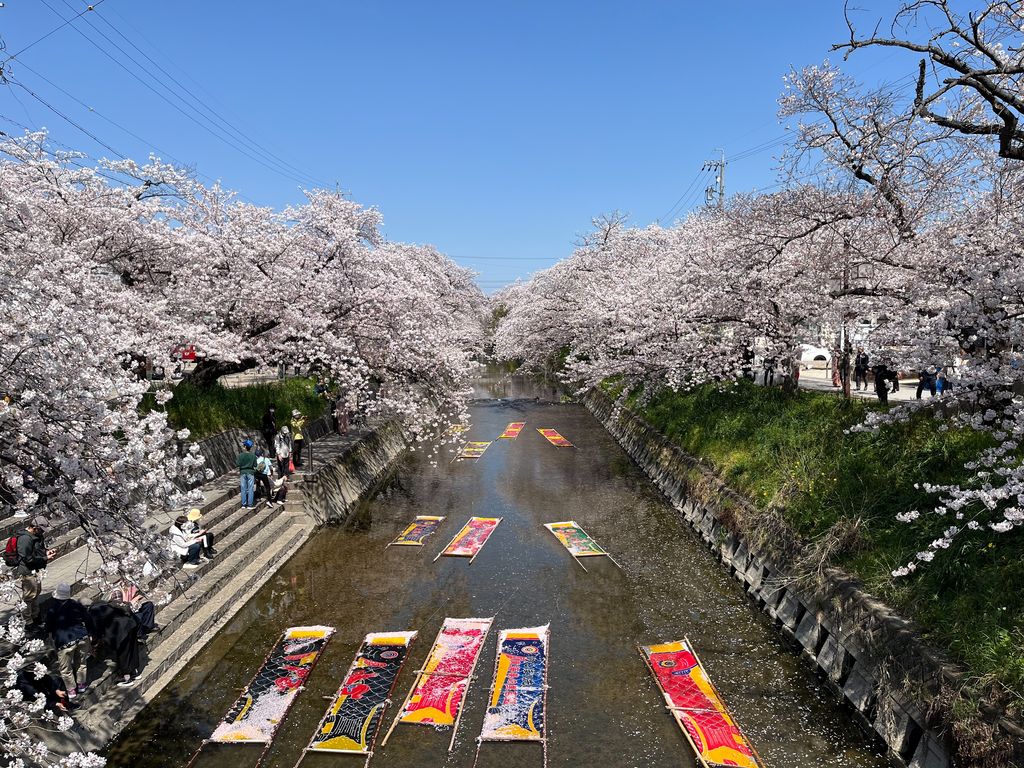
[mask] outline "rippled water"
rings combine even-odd
[[[496,441],[479,461],[432,465],[422,453],[406,457],[380,493],[360,506],[348,526],[319,531],[142,714],[109,751],[111,766],[181,767],[230,706],[281,631],[292,624],[329,624],[339,629],[279,731],[264,766],[293,767],[366,632],[413,629],[421,632],[395,690],[396,706],[405,695],[444,617],[496,616],[493,630],[551,622],[548,715],[551,767],[678,768],[697,765],[685,739],[665,709],[635,644],[690,638],[734,714],[769,766],[776,768],[856,768],[889,764],[841,706],[821,690],[807,666],[780,644],[771,625],[594,418],[580,405],[558,404],[556,391],[516,379],[480,383],[477,396],[510,398],[476,403],[469,440],[493,440],[511,420],[528,422],[516,441]],[[493,666],[496,631],[491,632],[469,695],[455,752],[447,754],[448,734],[403,724],[371,763],[378,768],[470,767]],[[473,564],[454,558],[431,559],[472,515],[505,518]],[[624,567],[621,571],[604,558],[589,558],[585,573],[541,524],[573,518]],[[489,743],[483,746],[479,768],[541,766],[541,750],[537,744]],[[384,547],[417,514],[447,515],[444,525],[421,549]],[[255,765],[259,747],[210,747],[195,764],[201,768]],[[554,427],[577,445],[577,449],[555,449],[535,431],[540,427]],[[310,755],[302,766],[359,765],[356,756]]]

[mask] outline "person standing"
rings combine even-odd
[[[87,659],[91,652],[90,635],[91,620],[82,604],[71,598],[71,589],[68,584],[62,583],[57,585],[53,595],[54,600],[48,609],[44,620],[45,628],[52,640],[57,652],[59,672],[64,683],[68,699],[73,700],[78,695],[84,693],[87,687]]]
[[[261,495],[269,502],[271,498],[271,477],[273,470],[273,460],[269,457],[265,455],[262,449],[256,449],[256,463],[255,480]]]
[[[867,376],[869,368],[869,357],[864,351],[862,347],[858,347],[854,362],[855,385],[857,390],[860,391],[863,384],[863,389],[867,391]]]
[[[936,367],[930,366],[925,369],[921,370],[919,374],[919,381],[916,393],[916,399],[920,400],[922,397],[922,390],[927,389],[933,399],[936,395]]]
[[[37,623],[40,617],[39,602],[42,585],[42,574],[47,565],[48,559],[45,541],[45,521],[38,517],[30,522],[22,533],[17,536],[16,545],[17,563],[14,570],[21,578],[25,607],[22,614],[27,625]]]
[[[262,418],[261,431],[267,445],[268,455],[273,457],[275,449],[275,438],[278,430],[276,416],[276,404],[270,402]]]
[[[774,384],[775,371],[776,361],[774,357],[766,357],[763,362],[763,382],[764,386],[769,387]]]
[[[300,468],[303,466],[302,453],[304,442],[303,430],[306,424],[306,417],[298,410],[293,410],[292,415],[293,445],[293,458],[295,467]]]
[[[874,366],[874,382],[876,394],[880,403],[888,405],[889,384],[889,380],[894,377],[894,373],[890,372],[886,365],[881,363]]]
[[[247,438],[243,443],[243,450],[236,459],[236,466],[239,471],[241,500],[243,509],[254,509],[254,500],[256,457],[253,451],[253,441]]]
[[[275,442],[276,457],[278,465],[278,472],[280,478],[289,475],[289,466],[291,458],[292,442],[290,431],[288,425],[283,425],[278,433]]]

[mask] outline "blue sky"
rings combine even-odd
[[[564,258],[595,215],[620,209],[641,225],[665,215],[719,146],[733,156],[784,135],[774,115],[787,68],[820,62],[846,33],[840,0],[725,0],[520,2],[322,1],[102,0],[95,8],[4,65],[13,77],[115,150],[133,157],[172,156],[261,204],[280,206],[301,200],[302,183],[288,174],[337,185],[360,202],[382,209],[389,239],[433,244],[479,273],[487,291]],[[86,6],[77,0],[8,0],[0,12],[0,34],[10,55],[62,24]],[[98,157],[112,154],[17,86],[0,87],[0,129],[16,132],[16,123],[49,128],[55,140]],[[217,124],[207,110],[197,115],[146,74],[144,66],[172,88],[179,88],[132,44],[245,135],[274,157],[248,144],[249,158],[202,127]],[[727,192],[773,185],[775,146],[728,165]],[[873,84],[913,73],[916,62],[906,56],[868,51],[856,54],[848,69]],[[682,202],[700,205],[702,182]],[[882,0],[865,3],[885,10]]]

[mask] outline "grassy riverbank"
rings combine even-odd
[[[872,403],[805,391],[793,395],[745,384],[724,393],[709,387],[688,394],[662,393],[641,409],[646,419],[689,453],[711,463],[729,483],[760,507],[775,506],[805,541],[822,538],[839,529],[848,532],[833,562],[860,577],[868,588],[920,623],[930,641],[985,680],[997,680],[1024,697],[1024,536],[1021,531],[1003,535],[987,532],[965,537],[911,578],[894,580],[889,575],[949,525],[949,520],[937,518],[926,526],[899,523],[895,513],[918,508],[926,521],[930,498],[916,484],[957,482],[971,476],[963,466],[987,441],[987,436],[965,430],[940,431],[938,421],[922,415],[908,423],[884,428],[880,434],[846,433],[846,429],[861,422]]]
[[[289,420],[292,410],[298,409],[311,420],[322,414],[325,406],[324,401],[313,394],[313,379],[294,378],[276,382],[228,389],[219,385],[209,388],[197,387],[186,382],[179,383],[173,388],[174,395],[167,405],[168,419],[175,428],[188,428],[193,439],[199,439],[234,427],[259,429],[264,412],[270,403],[275,403],[280,423]]]

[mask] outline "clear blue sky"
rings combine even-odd
[[[646,224],[666,214],[718,146],[732,156],[784,135],[774,116],[783,74],[791,67],[820,62],[846,33],[840,0],[734,0],[461,2],[282,0],[102,0],[96,8],[5,64],[12,76],[118,151],[141,160],[151,152],[187,163],[259,203],[278,207],[301,200],[301,183],[269,169],[215,138],[104,55],[79,30],[175,104],[181,103],[150,79],[139,63],[176,88],[125,37],[255,142],[293,166],[382,210],[389,239],[431,243],[478,272],[486,291],[564,258],[595,215],[614,210],[628,211],[634,224]],[[47,4],[67,19],[86,6],[78,0],[6,0],[0,19],[7,57],[63,23]],[[0,88],[0,129],[19,131],[10,121],[49,128],[54,139],[98,157],[111,154],[19,88]],[[772,185],[775,147],[728,165],[727,192]],[[913,73],[916,62],[904,55],[867,52],[857,54],[849,70],[873,83]],[[142,141],[99,117],[96,112],[135,133]],[[92,114],[53,84],[95,109]],[[870,0],[865,5],[884,9],[892,3]],[[140,62],[128,61],[113,42]],[[684,202],[702,203],[702,193]]]

